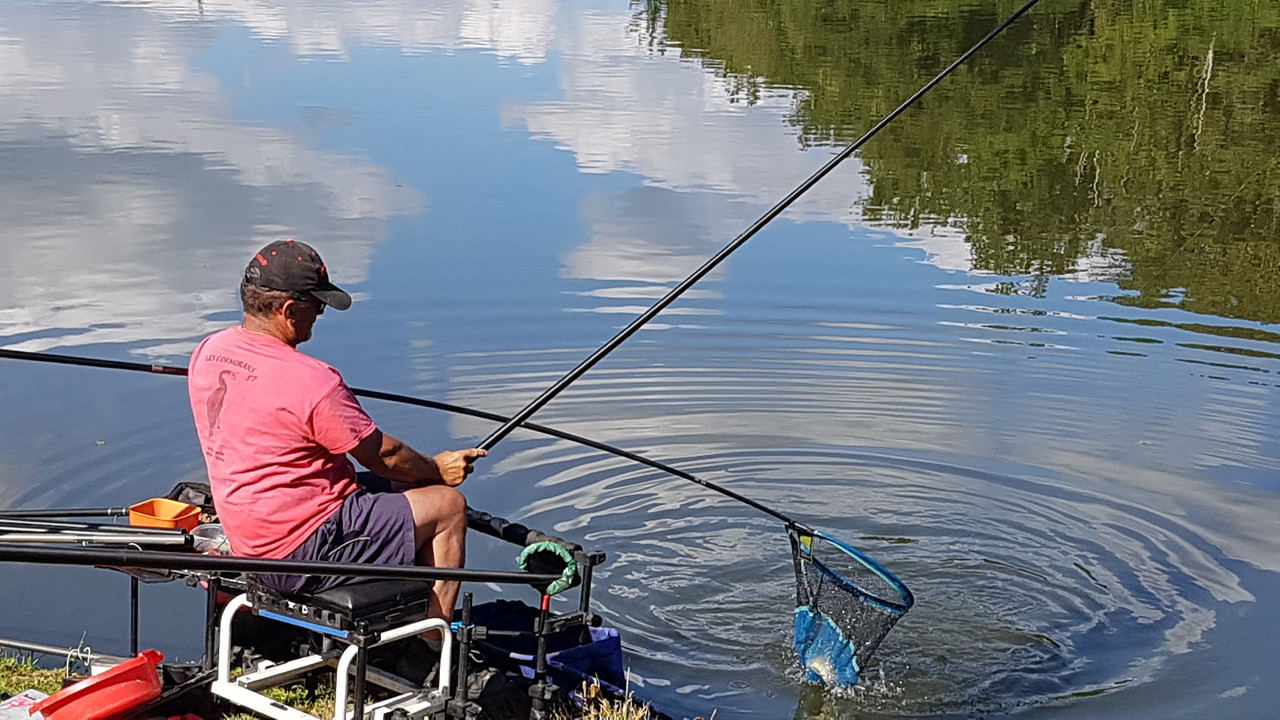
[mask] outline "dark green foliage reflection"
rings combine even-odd
[[[1230,0],[1060,2],[1047,0],[866,146],[861,154],[874,188],[862,211],[869,221],[897,227],[954,226],[966,235],[974,269],[1007,276],[1080,274],[1115,282],[1123,291],[1116,301],[1146,307],[1175,305],[1193,312],[1272,323],[1280,316],[1280,3]],[[801,88],[792,118],[806,144],[848,144],[1021,4],[956,0],[669,0],[644,7],[646,31],[723,72],[743,102],[752,102],[766,85]]]

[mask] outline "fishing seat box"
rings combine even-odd
[[[263,585],[256,580],[250,580],[247,587],[249,597],[256,612],[331,628],[343,634],[355,631],[378,632],[426,617],[430,600],[433,583],[410,580],[373,580],[346,584],[317,593],[304,595],[283,595]]]
[[[283,595],[263,585],[257,578],[248,578],[244,593],[230,600],[221,612],[217,674],[210,687],[213,694],[239,706],[275,720],[312,717],[262,693],[268,688],[283,687],[314,670],[333,669],[336,707],[347,709],[348,699],[354,704],[354,718],[393,717],[386,712],[394,709],[395,717],[442,718],[450,694],[451,673],[440,672],[432,688],[366,665],[372,649],[434,629],[443,633],[443,652],[452,653],[452,635],[444,621],[427,617],[433,583],[407,580],[373,580],[351,583],[317,593]],[[304,645],[298,657],[278,663],[264,663],[232,680],[230,667],[233,655],[232,628],[237,612],[246,607],[259,617],[299,627],[325,636],[322,646]],[[365,683],[371,683],[391,692],[392,696],[366,706]],[[344,647],[334,647],[330,641],[335,640]]]

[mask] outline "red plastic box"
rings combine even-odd
[[[164,658],[159,651],[148,648],[135,657],[99,674],[76,683],[35,704],[30,713],[42,713],[47,720],[115,720],[160,695],[162,690],[156,665]]]

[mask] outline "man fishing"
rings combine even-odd
[[[235,554],[249,557],[404,566],[462,567],[465,553],[466,500],[457,488],[472,470],[472,461],[487,454],[483,449],[449,450],[427,457],[377,427],[334,368],[295,349],[312,336],[313,325],[327,307],[346,311],[352,298],[332,283],[318,252],[304,243],[288,240],[270,243],[251,259],[240,285],[244,322],[205,338],[189,362],[189,397],[219,517]],[[318,592],[352,580],[348,578],[275,575],[260,579],[281,593]],[[430,615],[450,621],[459,588],[457,581],[434,583]],[[352,458],[370,471],[357,473]]]

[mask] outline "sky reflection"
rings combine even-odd
[[[7,277],[0,287],[0,335],[13,346],[28,350],[106,342],[189,340],[227,321],[216,314],[238,309],[233,285],[251,251],[272,240],[297,234],[323,247],[339,281],[356,284],[364,280],[372,245],[382,239],[388,217],[421,209],[421,198],[411,189],[395,186],[385,171],[358,156],[316,149],[287,129],[237,124],[230,113],[228,92],[209,74],[193,67],[193,59],[207,43],[210,32],[131,7],[87,6],[81,12],[52,14],[54,6],[9,6],[0,9],[0,47],[4,56],[0,87],[0,208],[11,238],[0,250]]]
[[[727,81],[693,63],[652,56],[645,39],[615,16],[567,9],[550,0],[540,3],[469,2],[418,7],[398,3],[265,5],[250,3],[125,2],[82,6],[81,12],[52,14],[54,6],[28,5],[0,9],[0,143],[4,144],[5,215],[25,241],[5,246],[10,276],[0,295],[0,336],[25,349],[147,340],[154,352],[171,352],[222,323],[237,304],[230,288],[247,253],[271,240],[297,235],[323,248],[337,280],[354,285],[365,280],[373,245],[384,240],[390,217],[423,212],[422,190],[393,179],[393,171],[357,151],[321,148],[309,123],[245,121],[236,114],[235,72],[226,72],[263,52],[251,46],[230,57],[217,38],[241,27],[259,41],[283,42],[296,61],[350,62],[353,46],[393,46],[408,54],[475,49],[533,67],[554,58],[559,97],[549,101],[504,103],[503,120],[571,152],[580,173],[634,173],[642,186],[584,197],[582,213],[590,239],[563,253],[564,277],[662,286],[678,280],[826,160],[824,152],[797,152],[795,133],[779,132],[799,91],[775,88],[750,107],[735,102]],[[800,200],[787,217],[857,225],[856,207],[868,192],[856,158]],[[904,245],[924,249],[925,261],[953,271],[968,269],[964,238],[957,232],[929,229],[908,233]],[[320,122],[362,122],[334,106],[303,109]],[[65,266],[59,280],[41,272],[56,256]],[[656,294],[626,285],[598,293]],[[656,213],[671,220],[657,233],[651,219]],[[606,302],[598,312],[630,311]],[[242,81],[257,82],[246,66]]]
[[[321,248],[336,281],[359,295],[352,312],[329,314],[307,350],[336,363],[355,385],[427,395],[493,411],[518,409],[831,158],[832,148],[804,148],[789,118],[804,89],[773,87],[748,106],[714,68],[655,51],[626,6],[477,0],[454,3],[174,2],[32,3],[0,5],[0,345],[29,350],[78,348],[85,354],[143,354],[179,362],[199,337],[239,318],[235,284],[251,251],[271,240],[295,236]],[[1247,572],[1280,572],[1276,503],[1278,385],[1275,355],[1242,358],[1186,344],[1204,338],[1179,312],[1105,307],[1133,324],[1101,316],[1098,301],[1127,270],[1124,256],[1097,246],[1062,284],[976,275],[962,228],[923,221],[917,229],[866,227],[860,216],[868,181],[856,157],[825,179],[748,247],[537,416],[540,421],[668,461],[856,541],[899,538],[874,548],[927,599],[904,629],[891,674],[927,650],[934,659],[977,634],[993,656],[1048,636],[1076,653],[1045,652],[1046,663],[1098,658],[1096,676],[1051,675],[1073,691],[1117,681],[1128,670],[1149,680],[1264,596]],[[776,610],[789,603],[786,557],[773,522],[695,486],[571,447],[515,435],[467,487],[480,504],[610,545],[605,612],[631,627],[650,656],[687,662],[692,714],[738,694],[745,709],[792,680]],[[14,409],[0,458],[11,500],[51,503],[74,495],[108,456],[114,484],[94,491],[131,490],[137,465],[198,467],[194,441],[179,382],[162,403],[133,386],[96,393],[93,447],[68,452],[52,438],[83,402],[69,384],[34,428]],[[437,426],[379,405],[374,412],[435,445],[484,437],[493,424],[452,417]],[[977,622],[965,587],[993,559],[1012,578],[977,599],[1005,624]],[[110,435],[142,415],[152,424],[133,435],[149,456]],[[760,688],[732,685],[748,660]],[[660,682],[663,664],[640,662],[642,675]],[[1219,333],[1211,341],[1248,346],[1249,336]],[[960,688],[987,667],[977,661],[956,679]],[[1136,632],[1134,643],[1107,632],[1108,622]],[[794,699],[769,695],[767,717]],[[1047,566],[1048,590],[1026,579]],[[684,635],[712,623],[705,642]]]

